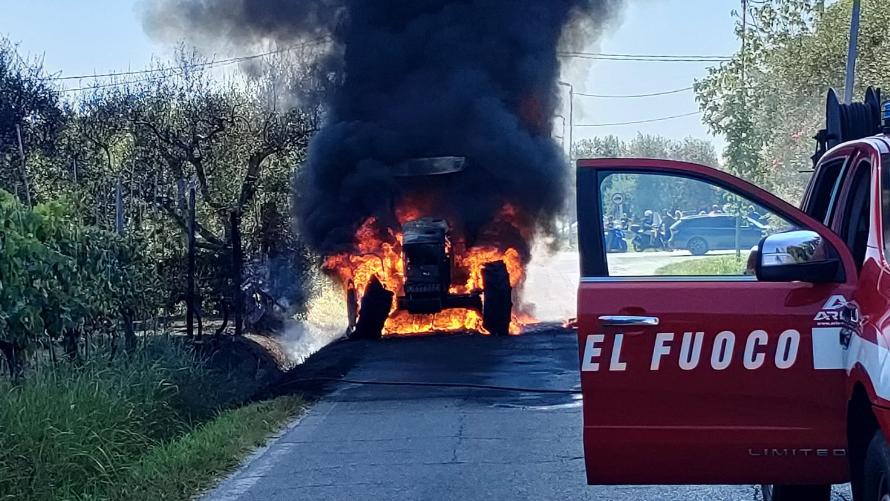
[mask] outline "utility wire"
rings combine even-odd
[[[602,127],[619,126],[640,124],[658,122],[692,116],[698,115],[702,113],[701,111],[694,112],[669,116],[655,118],[651,119],[632,121],[608,123],[584,124],[574,124],[574,127]]]
[[[731,59],[731,56],[723,55],[711,55],[677,54],[640,54],[618,53],[590,52],[580,51],[563,51],[558,54],[567,55],[571,55],[595,57],[615,57],[640,58],[675,59],[673,58],[686,59]]]
[[[162,73],[209,67],[215,67],[229,65],[291,51],[323,43],[329,40],[327,36],[313,41],[283,48],[255,54],[193,64],[183,66],[151,69],[116,72],[112,72],[100,74],[47,77],[43,80],[52,81],[77,80],[89,79],[108,78],[121,76],[140,75],[155,73]]]
[[[138,75],[167,72],[183,69],[222,66],[255,59],[323,43],[329,41],[329,37],[323,37],[312,41],[297,45],[255,54],[224,59],[174,68],[162,68],[93,74],[47,77],[43,80],[56,81],[107,78],[121,76]],[[693,55],[660,55],[638,54],[626,54],[583,52],[558,52],[559,57],[616,60],[640,61],[687,62],[713,62],[726,61],[732,59],[727,56]]]
[[[617,95],[594,94],[578,92],[574,92],[574,96],[581,96],[595,98],[621,99],[634,98],[642,98],[660,96],[680,93],[692,90],[694,87],[690,86],[680,89],[649,93],[639,94]]]
[[[153,77],[117,82],[73,88],[59,90],[60,93],[68,93],[114,87],[139,83],[155,81],[163,78],[163,75],[159,75]]]
[[[624,54],[593,53],[583,52],[558,52],[558,57],[594,60],[628,61],[647,62],[725,62],[732,60],[730,57],[724,56],[666,55],[646,55]]]

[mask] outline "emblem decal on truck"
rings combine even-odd
[[[851,322],[858,323],[859,319],[858,310],[854,302],[850,302],[842,295],[832,295],[826,302],[813,319],[819,326],[832,326],[841,325],[847,322]]]

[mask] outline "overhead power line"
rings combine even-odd
[[[649,93],[618,95],[596,94],[577,92],[573,95],[595,98],[621,99],[636,98],[643,98],[676,94],[689,91],[694,89],[693,85],[685,88],[665,91]]]
[[[324,43],[330,40],[327,36],[312,41],[292,46],[260,53],[194,64],[181,67],[161,68],[152,69],[65,76],[46,77],[45,80],[54,81],[93,79],[167,72],[183,69],[223,66],[264,57]],[[726,61],[732,58],[725,56],[697,55],[663,55],[602,53],[573,51],[575,52],[558,52],[559,57],[615,60],[680,62],[693,61],[702,61],[706,62],[721,61]]]
[[[707,55],[665,55],[643,54],[625,54],[582,52],[558,52],[558,57],[569,58],[574,58],[596,60],[631,61],[654,62],[725,62],[731,60],[731,56]]]
[[[696,111],[688,113],[668,116],[642,120],[622,122],[585,124],[574,124],[574,127],[602,127],[619,126],[641,124],[665,121],[687,117],[698,115],[702,113],[701,111]]]
[[[180,66],[140,70],[104,73],[100,74],[47,77],[43,80],[54,81],[77,80],[105,78],[173,72],[191,69],[219,67],[265,57],[295,50],[327,42],[330,38],[324,37],[313,41],[287,47],[255,54]]]
[[[586,56],[619,57],[642,58],[663,58],[668,59],[672,58],[689,59],[731,59],[730,55],[720,55],[712,54],[708,55],[694,54],[643,54],[621,53],[589,52],[583,51],[564,51],[559,54]]]
[[[116,82],[88,85],[75,88],[62,89],[57,92],[64,93],[68,93],[100,89],[122,86],[140,83],[157,81],[165,77],[167,75],[157,75],[148,77]]]

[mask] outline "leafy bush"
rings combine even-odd
[[[11,194],[0,190],[0,346],[12,367],[19,367],[24,351],[34,347],[45,334],[47,341],[65,338],[70,355],[76,353],[77,339],[86,328],[95,331],[111,330],[119,319],[132,325],[132,319],[153,313],[157,305],[154,269],[140,255],[134,242],[110,232],[79,224],[63,202],[43,204],[31,210],[23,206]]]

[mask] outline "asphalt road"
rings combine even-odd
[[[529,388],[578,389],[576,334],[550,325],[511,339],[456,335],[384,340],[380,342],[339,342],[321,350],[291,375],[290,384],[280,391],[303,393],[318,399],[309,412],[204,498],[209,501],[258,500],[460,499],[464,501],[502,499],[617,500],[756,500],[760,497],[755,486],[586,486],[581,441],[581,407],[577,395],[444,387],[364,385],[328,382],[323,379],[344,377],[355,380],[498,385]],[[851,499],[847,490],[840,489],[836,499]]]

